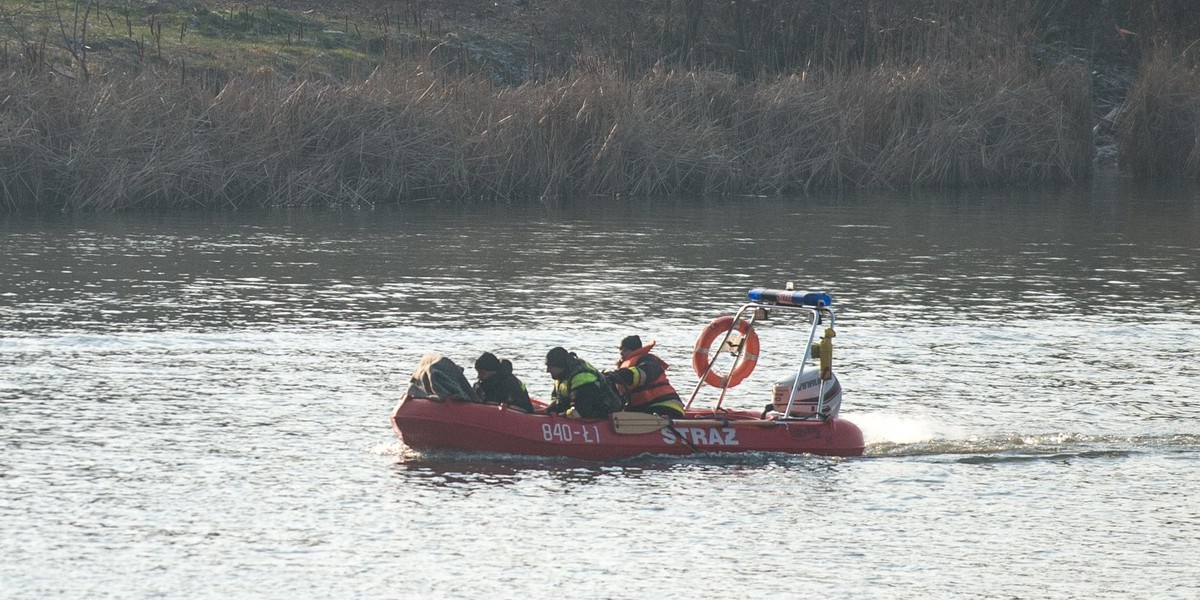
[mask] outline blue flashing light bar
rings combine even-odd
[[[748,293],[749,299],[753,302],[783,305],[822,307],[831,305],[833,300],[827,292],[811,292],[771,289],[765,288],[753,288]]]

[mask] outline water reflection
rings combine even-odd
[[[0,577],[17,598],[169,595],[303,597],[319,586],[359,596],[547,597],[619,590],[631,598],[665,595],[775,597],[799,590],[832,596],[887,588],[890,597],[975,596],[1122,598],[1196,596],[1195,515],[1187,499],[1200,449],[1199,205],[1194,194],[1158,191],[1137,195],[1114,184],[1110,194],[1026,192],[654,202],[549,208],[407,207],[393,211],[324,213],[4,216],[0,226],[0,513],[9,533],[0,543]],[[533,394],[545,398],[550,383],[541,366],[547,348],[565,343],[599,366],[611,363],[618,340],[633,332],[656,340],[678,386],[689,389],[691,346],[704,323],[733,309],[748,288],[788,281],[833,292],[838,310],[837,367],[846,394],[843,415],[864,427],[868,456],[851,460],[756,454],[637,458],[603,465],[564,460],[412,452],[397,442],[386,417],[421,354],[439,351],[466,365],[484,349],[511,358]],[[795,365],[796,341],[764,326],[760,362],[753,379],[731,391],[725,406],[761,409],[774,377]],[[587,566],[565,578],[528,571],[564,556],[587,556]],[[1124,587],[1108,575],[1154,557],[1154,575]],[[838,567],[837,578],[813,578],[802,566],[814,556]],[[680,557],[690,572],[720,573],[723,581],[681,576],[661,556]]]
[[[471,327],[506,320],[568,320],[584,308],[613,323],[648,315],[650,301],[677,294],[699,309],[725,307],[724,298],[752,285],[789,279],[835,291],[846,306],[876,314],[884,306],[908,308],[888,315],[948,320],[994,318],[1022,309],[1074,315],[1141,306],[1148,296],[1189,313],[1195,311],[1197,208],[1181,201],[1167,214],[1122,207],[1110,223],[1095,223],[1092,206],[1017,199],[960,201],[912,199],[813,206],[774,200],[745,201],[738,210],[651,204],[619,209],[645,215],[648,226],[629,228],[624,221],[592,215],[512,213],[467,218],[430,211],[414,215],[257,215],[240,224],[225,224],[200,217],[114,223],[111,217],[94,217],[82,226],[70,218],[46,223],[7,223],[4,316],[18,329],[72,326],[93,329],[217,328],[255,326],[386,327],[416,323]]]

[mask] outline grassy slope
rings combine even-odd
[[[452,2],[400,3],[383,1],[197,2],[166,0],[161,2],[106,0],[89,4],[73,0],[0,0],[0,34],[6,63],[12,63],[18,55],[35,56],[61,74],[81,78],[85,67],[90,76],[150,69],[175,69],[186,75],[201,72],[223,76],[266,68],[305,78],[350,78],[367,74],[378,64],[420,61],[442,42],[454,40],[460,53],[475,47],[486,52],[464,52],[477,69],[515,70],[515,66],[501,64],[522,45],[521,24],[536,11],[522,3],[497,3],[486,13],[471,12],[478,2]]]

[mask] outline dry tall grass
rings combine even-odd
[[[383,70],[356,84],[281,83],[270,71],[232,80],[217,93],[147,76],[78,84],[12,74],[1,80],[0,127],[0,191],[10,207],[49,206],[77,209],[117,209],[164,206],[307,206],[392,203],[429,198],[487,200],[596,195],[779,194],[823,188],[936,186],[1070,181],[1087,176],[1091,157],[1087,74],[1081,66],[1062,65],[1043,71],[999,61],[966,71],[949,64],[878,68],[840,75],[787,77],[758,83],[715,72],[658,73],[630,80],[604,64],[538,83],[503,89],[478,79],[448,80],[419,72]]]
[[[1160,47],[1148,57],[1142,67],[1139,81],[1129,94],[1117,122],[1119,161],[1122,170],[1140,180],[1161,179],[1200,179],[1200,58],[1194,44],[1191,52],[1176,52],[1166,46]]]
[[[392,203],[425,199],[500,200],[590,195],[785,194],[828,188],[994,185],[1073,181],[1090,176],[1092,149],[1091,59],[1116,60],[1151,50],[1120,127],[1122,167],[1144,178],[1200,172],[1198,83],[1193,61],[1200,20],[1191,0],[1139,0],[887,0],[646,3],[642,0],[515,2],[509,8],[528,20],[527,62],[505,70],[526,82],[503,87],[488,79],[461,37],[436,38],[426,15],[465,12],[457,0],[412,5],[427,8],[410,15],[424,45],[411,56],[387,57],[354,54],[353,64],[388,64],[348,83],[343,71],[251,69],[238,58],[197,81],[185,41],[205,35],[188,14],[162,13],[179,21],[179,41],[149,59],[139,50],[134,68],[96,62],[133,40],[134,22],[117,23],[108,4],[87,39],[110,51],[91,56],[93,76],[84,78],[47,40],[15,25],[19,11],[1,14],[19,39],[0,50],[0,206],[102,209],[165,206],[303,206]],[[349,32],[350,14],[371,6],[386,17],[391,3],[366,0],[332,4]],[[517,31],[507,19],[474,19],[500,37]],[[396,44],[392,20],[384,17],[371,33]],[[254,56],[233,44],[232,56]],[[336,47],[351,48],[348,35]]]

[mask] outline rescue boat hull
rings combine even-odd
[[[712,412],[689,414],[688,418],[674,420],[669,426],[631,433],[614,423],[613,419],[575,419],[556,415],[530,414],[497,405],[414,397],[410,395],[401,400],[392,411],[390,420],[395,431],[405,445],[416,450],[449,450],[574,458],[595,461],[606,461],[646,454],[663,455],[684,455],[723,452],[761,452],[842,456],[860,456],[865,446],[862,432],[856,425],[843,419],[766,421],[750,411],[721,411],[717,420]]]

